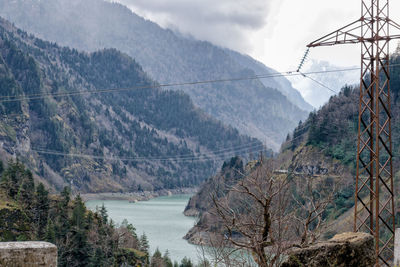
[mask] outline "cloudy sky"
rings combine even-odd
[[[361,13],[361,0],[222,0],[116,0],[128,6],[136,13],[159,24],[163,27],[177,30],[185,34],[189,34],[200,40],[204,40],[248,54],[267,65],[281,72],[296,69],[305,51],[306,44],[359,18]],[[312,49],[310,55],[310,62],[327,61],[335,67],[358,66],[360,62],[360,45],[346,45],[333,47]],[[299,89],[303,95],[310,103],[318,99],[318,94],[302,83]],[[400,23],[400,1],[391,1],[391,18]],[[316,107],[321,104],[317,102],[313,103]],[[393,49],[398,45],[392,42]],[[296,87],[296,81],[293,82]]]

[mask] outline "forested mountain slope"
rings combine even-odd
[[[331,97],[330,101],[319,110],[311,113],[306,121],[298,126],[288,140],[282,147],[283,151],[291,150],[295,150],[303,146],[311,146],[323,150],[325,155],[338,160],[342,163],[354,170],[356,161],[355,160],[356,153],[358,118],[359,92],[359,88],[355,87],[345,86],[337,96]],[[390,83],[391,87],[392,134],[395,170],[398,169],[400,150],[399,146],[400,142],[400,122],[399,118],[400,114],[400,68],[397,66],[400,62],[400,54],[395,53],[391,57],[391,65],[390,69],[391,77]]]
[[[146,190],[191,186],[195,185],[213,173],[222,160],[234,154],[247,154],[249,150],[262,148],[262,144],[256,139],[241,135],[237,130],[223,125],[195,107],[188,96],[181,91],[161,90],[132,58],[114,49],[107,49],[91,53],[84,53],[38,39],[16,28],[1,18],[0,23],[0,149],[3,160],[15,155],[39,176],[58,189],[69,183],[72,188],[84,192]],[[113,89],[135,87],[135,90],[120,90],[113,93]]]
[[[302,187],[310,176],[315,183],[314,187],[320,191],[320,183],[331,183],[338,188],[334,195],[332,204],[328,206],[323,215],[323,219],[334,223],[325,229],[323,237],[329,237],[338,232],[348,231],[352,230],[355,181],[359,94],[359,87],[344,86],[338,95],[331,97],[328,103],[323,106],[317,111],[311,113],[306,121],[299,124],[292,134],[288,135],[286,142],[282,146],[280,154],[273,160],[274,168],[274,174],[278,177],[285,174],[290,181],[290,194],[294,196],[304,194]],[[195,196],[191,198],[185,211],[186,215],[200,215],[199,223],[188,233],[187,238],[193,242],[197,243],[199,238],[211,231],[215,231],[214,225],[216,221],[210,213],[213,207],[213,203],[209,192],[215,190],[215,185],[224,184],[223,190],[227,192],[232,183],[232,175],[225,175],[230,173],[223,167],[217,175],[209,178],[203,185]],[[400,192],[400,70],[400,54],[392,54],[391,59],[391,81],[392,135],[394,157],[393,163],[396,192]],[[396,209],[396,225],[400,225],[400,209]],[[242,175],[234,180],[233,185],[248,178]],[[399,207],[400,202],[399,193],[395,194],[396,207]],[[290,205],[296,205],[293,201]]]
[[[89,51],[112,47],[126,53],[137,60],[151,77],[162,83],[168,83],[249,77],[259,74],[269,74],[275,72],[247,56],[228,50],[217,47],[207,42],[199,41],[176,34],[138,16],[122,5],[101,0],[47,0],[43,1],[9,0],[0,0],[0,14],[21,28],[35,34],[41,38],[67,46]],[[287,133],[295,127],[299,120],[304,120],[311,108],[285,78],[271,78],[260,80],[222,82],[175,88],[184,91],[189,94],[195,104],[211,115],[233,126],[243,133],[265,140],[270,147],[278,150]]]
[[[310,148],[317,150],[322,155],[338,162],[347,169],[347,172],[352,175],[351,185],[346,201],[340,197],[337,202],[341,204],[347,202],[346,206],[350,207],[354,202],[353,198],[355,179],[357,142],[359,91],[359,87],[353,87],[345,86],[342,90],[339,95],[331,97],[330,101],[319,110],[315,112],[310,113],[309,118],[295,129],[289,141],[284,144],[282,148],[284,153],[291,151],[297,152],[301,158],[305,155],[298,152]],[[393,171],[395,182],[395,188],[398,193],[400,189],[400,161],[399,159],[400,153],[400,69],[398,65],[400,62],[400,53],[391,54],[390,65],[391,78],[390,82],[391,88],[392,133],[393,165]],[[395,199],[398,208],[400,201],[399,194],[395,194]],[[400,216],[400,210],[396,211]],[[400,225],[400,220],[396,222]],[[395,217],[399,220],[399,216]]]
[[[104,206],[94,212],[87,209],[80,195],[73,198],[69,189],[65,187],[61,194],[50,194],[41,183],[35,185],[32,172],[19,162],[10,162],[7,168],[3,170],[3,163],[0,161],[0,219],[2,226],[0,230],[0,242],[21,241],[34,241],[41,240],[53,243],[57,246],[58,255],[57,262],[58,266],[148,266],[149,258],[149,244],[144,234],[140,239],[136,234],[134,226],[125,220],[118,226],[110,219]],[[5,262],[2,258],[2,266],[14,266],[12,258]]]

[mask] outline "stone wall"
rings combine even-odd
[[[46,242],[32,241],[30,242],[0,242],[0,266],[15,267],[38,267],[36,266],[57,267],[57,247],[53,244]]]

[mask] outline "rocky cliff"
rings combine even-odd
[[[214,172],[217,166],[227,157],[237,154],[247,154],[250,149],[263,149],[261,142],[253,138],[240,135],[238,131],[212,118],[194,106],[188,95],[182,92],[161,90],[156,82],[149,77],[135,60],[113,48],[90,53],[81,52],[38,39],[15,27],[10,22],[0,19],[0,159],[6,162],[10,157],[18,157],[38,176],[58,190],[67,185],[82,192],[102,192],[154,190],[165,188],[188,187],[196,185]]]

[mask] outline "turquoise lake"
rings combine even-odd
[[[150,250],[152,254],[158,246],[163,255],[168,248],[171,259],[180,262],[183,257],[190,257],[192,261],[197,262],[197,251],[196,246],[190,244],[182,238],[195,223],[195,218],[183,216],[183,211],[191,195],[175,195],[155,198],[148,201],[143,201],[135,203],[129,203],[128,201],[116,200],[93,200],[86,202],[86,206],[91,210],[95,210],[97,205],[99,207],[104,203],[110,217],[115,223],[120,224],[125,218],[135,226],[138,236],[145,232],[147,236],[150,244]]]

